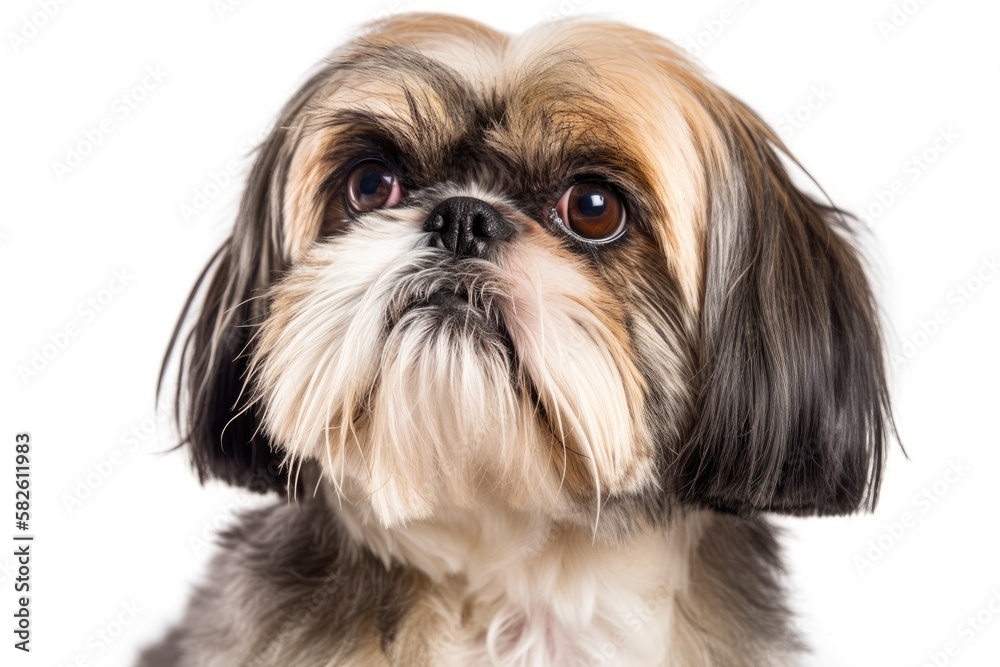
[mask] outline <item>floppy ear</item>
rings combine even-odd
[[[244,389],[254,329],[267,311],[263,293],[284,268],[282,204],[289,167],[301,129],[296,126],[301,110],[328,77],[326,69],[313,76],[286,105],[272,131],[259,149],[243,195],[233,233],[210,261],[191,292],[172,337],[160,375],[161,388],[171,358],[177,353],[180,366],[175,405],[183,445],[187,444],[200,479],[216,478],[260,492],[287,489],[287,472],[280,464],[283,457],[273,449],[260,426],[257,408],[248,402],[250,391]],[[185,338],[181,333],[190,319],[190,329]]]
[[[279,467],[280,458],[271,448],[260,428],[255,407],[243,405],[249,342],[254,324],[262,314],[259,292],[266,286],[273,272],[281,269],[280,248],[276,246],[278,236],[269,231],[274,222],[270,209],[270,177],[277,138],[273,131],[253,168],[234,230],[206,267],[191,292],[176,328],[161,373],[161,382],[171,356],[178,352],[180,365],[175,407],[183,445],[187,444],[200,481],[215,478],[260,492],[283,488],[287,481],[285,471]],[[181,329],[190,325],[190,331],[180,346]],[[200,312],[195,304],[201,298]]]
[[[698,404],[693,429],[677,460],[680,495],[687,501],[734,513],[758,510],[804,514],[841,514],[875,506],[887,440],[893,433],[877,308],[859,257],[850,240],[844,213],[820,204],[795,187],[779,158],[780,140],[754,113],[732,99],[714,112],[725,145],[710,168],[711,200],[702,317]]]

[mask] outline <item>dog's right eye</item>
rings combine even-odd
[[[397,205],[402,198],[403,190],[398,178],[393,170],[381,162],[375,161],[366,161],[356,166],[350,173],[347,183],[347,197],[350,208],[357,213],[365,213],[381,208],[388,208]]]
[[[579,239],[592,243],[604,243],[618,238],[625,231],[626,215],[622,202],[612,188],[601,182],[583,182],[572,186],[561,196],[552,212],[555,218],[561,226]]]

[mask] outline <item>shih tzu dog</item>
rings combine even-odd
[[[753,666],[795,664],[803,648],[786,611],[779,547],[765,514],[841,515],[874,506],[892,425],[876,305],[845,215],[797,188],[788,170],[795,166],[772,129],[660,37],[622,25],[582,21],[549,24],[515,39],[464,19],[409,14],[376,24],[335,52],[286,105],[255,161],[232,235],[206,269],[175,333],[182,426],[199,475],[287,497],[246,513],[220,536],[219,552],[180,625],[139,659],[143,665],[234,666]]]

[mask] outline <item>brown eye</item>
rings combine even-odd
[[[618,197],[610,187],[601,183],[587,182],[577,184],[569,188],[562,196],[557,204],[555,212],[561,223],[567,230],[582,239],[593,242],[606,242],[618,237],[624,230],[626,217],[624,207]]]
[[[360,164],[353,169],[348,178],[347,185],[347,196],[350,207],[357,213],[364,213],[380,208],[388,208],[397,205],[402,197],[402,188],[394,172],[381,162],[373,161],[368,161]]]

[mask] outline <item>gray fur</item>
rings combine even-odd
[[[364,633],[373,629],[382,645],[391,644],[397,626],[415,596],[421,577],[396,566],[388,567],[348,539],[334,515],[321,501],[315,499],[291,504],[280,501],[262,509],[245,512],[236,525],[219,535],[218,552],[210,566],[208,580],[196,589],[182,623],[159,645],[146,650],[138,664],[143,667],[239,665],[245,667],[326,665],[338,657],[354,653]]]
[[[432,589],[420,573],[382,562],[347,538],[335,511],[317,497],[291,504],[281,501],[263,509],[244,512],[237,525],[223,533],[206,582],[197,589],[180,624],[160,643],[144,651],[136,667],[318,667],[345,663],[374,636],[385,665],[393,667],[435,667],[419,657],[431,651],[435,637],[423,636],[423,645],[408,644],[402,653],[395,644],[397,627],[420,606],[421,598]],[[714,665],[730,667],[759,667],[790,664],[803,645],[789,623],[790,615],[784,601],[783,573],[775,531],[765,519],[718,515],[711,517],[691,565],[690,586],[677,602],[677,638],[671,650],[677,665]]]
[[[538,71],[542,94],[581,100],[578,116],[604,132],[605,142],[588,144],[539,114],[537,138],[508,136],[504,127],[508,98],[478,93],[454,71],[410,49],[360,43],[313,76],[286,106],[254,164],[233,233],[206,269],[187,304],[170,347],[180,355],[179,413],[198,474],[264,492],[287,491],[290,480],[244,391],[252,330],[268,312],[263,293],[288,269],[282,205],[290,163],[305,128],[324,123],[349,128],[330,156],[331,175],[320,196],[329,198],[329,219],[340,223],[320,233],[349,233],[335,193],[349,156],[361,149],[405,153],[414,202],[430,204],[440,183],[464,182],[503,192],[529,216],[565,184],[575,165],[594,164],[619,178],[635,231],[602,249],[575,248],[628,313],[631,350],[647,387],[643,416],[656,446],[657,478],[638,493],[608,497],[601,512],[602,537],[626,538],[640,526],[661,526],[695,512],[704,516],[704,534],[692,560],[688,589],[677,601],[675,665],[756,666],[786,664],[802,646],[790,628],[775,532],[759,513],[840,514],[875,505],[891,423],[876,306],[842,214],[799,191],[782,165],[780,141],[751,111],[723,93],[705,106],[719,111],[714,120],[728,150],[729,165],[706,165],[710,187],[702,311],[686,312],[678,283],[646,229],[660,223],[656,196],[643,180],[643,156],[615,135],[615,117],[558,76],[587,67],[568,53],[556,53]],[[349,536],[335,508],[320,495],[248,512],[220,537],[219,551],[179,626],[140,657],[140,667],[209,667],[364,664],[428,667],[431,637],[409,636],[401,649],[399,631],[416,615],[431,586],[422,573],[398,563],[384,563]],[[436,93],[460,132],[443,139],[425,90],[406,91],[414,122],[407,126],[369,112],[323,113],[320,99],[346,68],[369,77],[393,77],[404,69]]]

